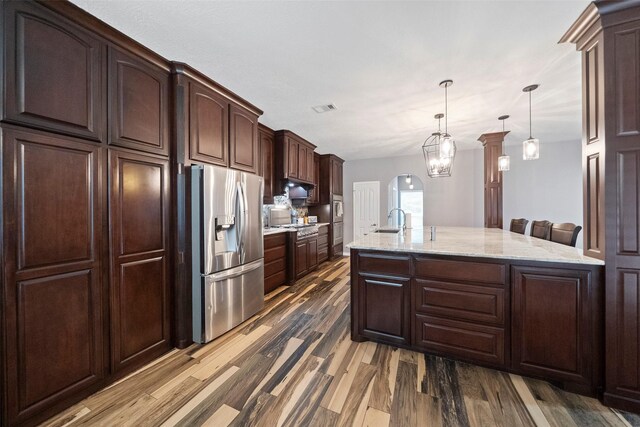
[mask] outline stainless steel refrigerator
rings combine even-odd
[[[230,330],[262,309],[264,305],[264,263],[262,202],[263,196],[263,179],[258,176],[238,171],[208,165],[191,167],[192,262],[193,340],[200,343],[208,342]]]

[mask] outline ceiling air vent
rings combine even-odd
[[[335,110],[338,108],[333,104],[328,104],[326,105],[321,105],[312,107],[313,110],[317,113],[323,113]]]

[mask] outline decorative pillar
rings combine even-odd
[[[640,0],[598,1],[591,3],[559,42],[573,42],[582,54],[583,142],[584,250],[585,255],[605,260],[606,267],[605,304],[605,404],[640,413],[640,120]]]
[[[503,190],[502,173],[498,168],[498,159],[503,153],[503,144],[504,138],[510,131],[503,132],[484,133],[478,139],[482,144],[484,148],[484,226],[487,228],[503,228]]]

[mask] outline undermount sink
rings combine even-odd
[[[401,230],[399,229],[379,229],[375,230],[375,233],[394,233],[394,234],[399,232]]]

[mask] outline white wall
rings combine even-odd
[[[344,234],[345,244],[353,241],[353,211],[352,198],[353,182],[364,181],[380,181],[381,224],[385,224],[388,211],[387,202],[387,186],[395,176],[409,173],[419,176],[424,184],[424,225],[470,226],[482,227],[484,223],[483,190],[483,150],[479,149],[458,151],[452,177],[428,179],[422,155],[349,161],[344,164],[344,193],[345,227]],[[582,189],[581,142],[577,140],[572,142],[541,142],[539,159],[535,161],[523,161],[521,144],[509,146],[504,149],[511,158],[511,171],[504,173],[503,200],[504,227],[508,229],[511,218],[544,219],[554,222],[572,222],[582,226]],[[577,242],[580,247],[582,243],[582,231]]]
[[[396,175],[409,174],[418,176],[424,184],[424,225],[483,226],[483,175],[482,167],[483,163],[481,150],[466,150],[457,152],[452,177],[442,178],[429,178],[426,173],[424,161],[421,153],[417,155],[388,158],[347,161],[344,165],[344,197],[345,225],[344,234],[345,244],[353,241],[353,210],[352,199],[353,183],[361,181],[380,181],[380,219],[382,224],[386,224],[388,209],[387,203],[388,197],[387,192],[389,183]]]
[[[547,220],[558,223],[571,222],[583,226],[583,208],[581,144],[580,140],[569,142],[553,142],[540,144],[540,159],[533,161],[523,161],[521,145],[507,146],[506,152],[510,157],[511,162],[510,171],[503,173],[503,208],[504,228],[508,229],[511,218],[526,218],[530,220]],[[583,231],[578,235],[578,247],[582,247]]]

